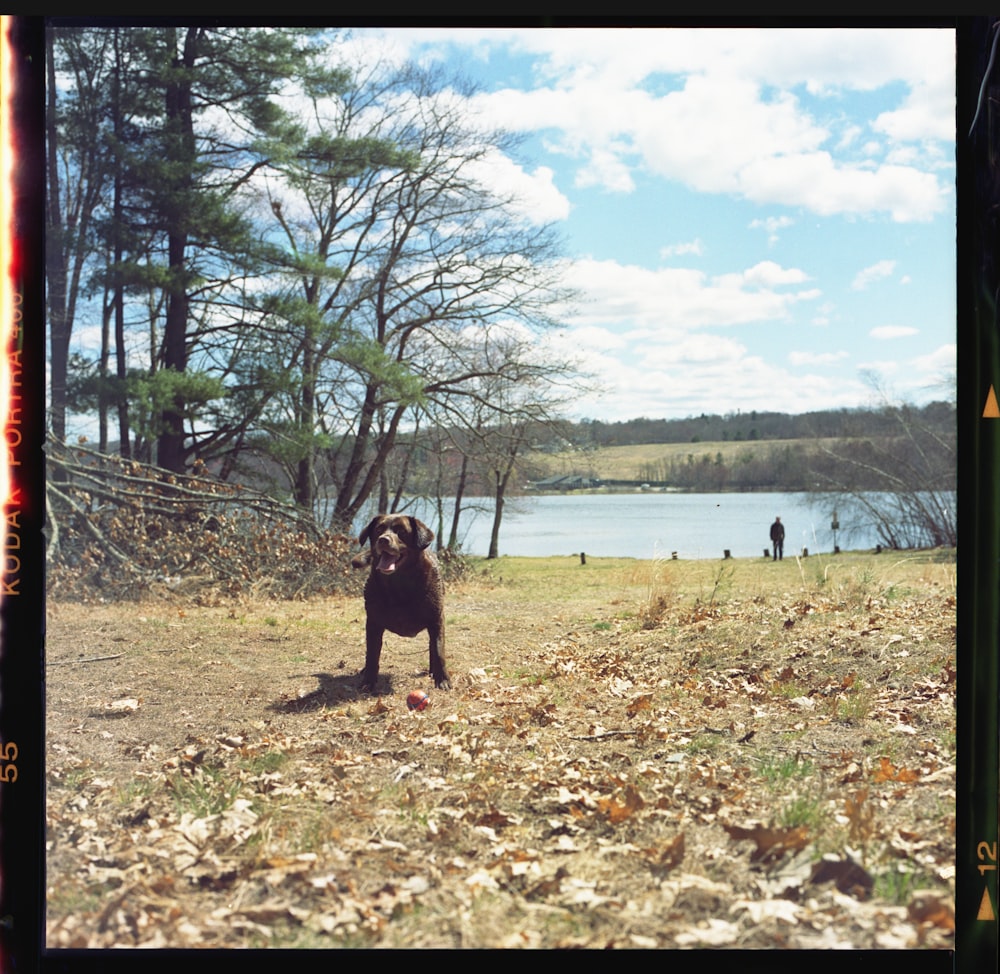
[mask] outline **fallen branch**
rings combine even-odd
[[[599,734],[591,735],[571,735],[569,739],[584,741],[593,741],[600,740],[605,738],[634,736],[637,732],[633,731],[607,731]]]
[[[205,476],[171,473],[153,466],[51,442],[46,450],[51,471],[46,493],[46,583],[52,597],[87,600],[99,590],[101,599],[163,597],[156,582],[197,601],[244,596],[252,591],[289,599],[356,590],[364,583],[349,570],[349,554],[357,542],[345,535],[320,530],[312,513],[285,500]],[[189,584],[198,581],[197,593]]]
[[[81,521],[87,530],[99,544],[103,550],[107,551],[116,561],[123,565],[130,565],[130,559],[108,540],[91,520],[83,505],[67,494],[58,489],[50,483],[46,486],[49,493],[62,500],[74,511],[79,515]],[[57,522],[50,512],[50,523],[57,525]],[[57,527],[53,530],[58,531]]]
[[[46,660],[46,666],[67,665],[77,664],[116,659],[126,655],[122,653],[117,654],[78,659],[68,660]]]

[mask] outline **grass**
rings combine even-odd
[[[693,755],[710,755],[720,750],[726,743],[725,739],[721,734],[707,733],[702,733],[695,736],[686,746],[687,752]]]
[[[954,593],[954,551],[905,553],[889,559],[866,552],[845,551],[836,555],[816,554],[798,561],[810,563],[808,573],[790,558],[778,563],[756,557],[693,561],[661,559],[645,560],[588,556],[586,564],[581,565],[577,556],[471,558],[471,581],[462,584],[467,589],[474,588],[478,576],[486,588],[499,588],[530,604],[557,602],[571,612],[576,605],[592,603],[596,594],[623,619],[636,618],[640,626],[653,628],[673,604],[698,601],[712,605],[731,599],[769,599],[795,593],[821,594],[850,600],[857,608],[865,608],[870,599],[885,597],[899,598],[909,591],[924,588],[931,579],[946,592]]]
[[[189,813],[198,818],[218,814],[230,808],[242,789],[242,783],[229,777],[222,768],[198,767],[193,772],[177,771],[167,778],[166,787],[172,794],[179,814]]]
[[[819,798],[803,796],[796,796],[781,807],[776,817],[776,824],[784,828],[796,828],[805,827],[815,834],[820,832],[825,828],[827,813],[824,802]]]
[[[916,891],[928,885],[929,881],[927,874],[921,870],[912,870],[901,864],[878,873],[875,877],[874,888],[874,895],[895,905],[906,905],[911,899]]]
[[[876,696],[874,690],[862,681],[858,681],[837,701],[836,710],[836,719],[849,724],[860,724],[870,717],[875,706]]]
[[[702,922],[705,908],[680,896],[667,918],[662,910],[664,877],[682,886],[695,873],[744,891],[755,882],[748,845],[729,842],[721,824],[806,830],[810,855],[852,856],[871,872],[880,901],[906,906],[917,888],[947,889],[954,842],[953,781],[925,774],[954,764],[955,738],[947,703],[920,681],[947,683],[953,660],[954,564],[925,552],[884,557],[849,552],[775,564],[758,559],[687,561],[555,557],[480,559],[474,573],[448,590],[453,693],[433,693],[433,709],[417,717],[405,711],[405,692],[426,661],[424,641],[391,640],[385,665],[393,686],[379,701],[356,695],[354,674],[363,656],[363,608],[355,598],[253,603],[238,610],[144,605],[140,624],[126,607],[88,607],[49,630],[54,656],[76,654],[89,633],[124,634],[127,653],[106,664],[52,670],[50,784],[53,890],[49,924],[69,938],[84,929],[94,946],[149,938],[117,918],[155,915],[168,889],[185,924],[168,926],[168,939],[240,904],[245,916],[229,931],[207,922],[205,936],[277,946],[501,946],[600,946],[627,946],[620,931],[634,931],[642,945],[672,946],[671,935]],[[207,856],[192,869],[193,884],[170,859],[182,815],[205,820]],[[116,892],[114,876],[91,872],[97,835],[101,861],[130,869],[140,848],[146,870],[127,902],[107,912]],[[144,703],[102,734],[73,733],[126,688]],[[864,936],[824,888],[809,891],[854,947]],[[687,850],[681,863],[662,856],[683,828]],[[919,837],[918,853],[888,845],[901,830]],[[896,734],[896,713],[912,713],[918,735]],[[244,819],[223,812],[253,801],[236,841],[226,830]],[[917,779],[877,775],[884,759]],[[623,804],[624,787],[634,783],[643,801]],[[429,881],[418,893],[405,884],[415,877]],[[780,929],[780,938],[794,944],[795,929]]]
[[[547,475],[574,473],[610,478],[644,479],[643,467],[664,460],[685,461],[689,455],[699,458],[707,454],[714,459],[720,453],[728,466],[738,462],[740,457],[749,454],[760,455],[787,445],[799,446],[808,441],[798,440],[763,440],[759,441],[709,441],[693,443],[660,443],[602,447],[589,453],[571,452],[550,454],[535,452],[531,454],[531,463]],[[813,442],[816,446],[831,440],[821,439]]]
[[[815,772],[815,766],[808,760],[800,759],[798,755],[789,755],[778,757],[767,755],[759,764],[758,771],[761,776],[772,788],[785,784],[790,780],[809,777]]]
[[[273,774],[289,762],[289,755],[278,750],[270,750],[246,759],[242,763],[244,768],[252,775]]]

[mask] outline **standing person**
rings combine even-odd
[[[775,522],[770,526],[770,536],[773,546],[773,553],[772,560],[780,560],[783,556],[783,546],[785,534],[785,530],[784,526],[781,522],[780,516],[776,516]]]

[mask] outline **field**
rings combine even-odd
[[[641,562],[617,559],[505,559],[480,563],[448,592],[448,651],[454,689],[437,693],[426,675],[426,641],[387,637],[380,697],[358,694],[364,619],[360,598],[198,605],[193,597],[144,603],[50,602],[47,637],[47,942],[51,947],[238,947],[939,948],[952,946],[955,843],[955,574],[954,551],[755,560]],[[428,710],[409,713],[404,698],[412,687],[431,691]]]
[[[811,438],[807,439],[665,443],[655,443],[601,447],[590,450],[571,450],[553,453],[533,451],[529,454],[530,465],[539,477],[571,474],[609,479],[638,480],[648,479],[648,470],[664,462],[686,463],[689,455],[697,461],[707,455],[714,462],[719,455],[727,466],[735,466],[741,459],[750,456],[762,458],[784,448],[804,449],[812,453],[825,445],[833,445],[839,442],[836,438]]]

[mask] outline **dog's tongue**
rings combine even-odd
[[[386,574],[393,573],[396,569],[396,558],[392,555],[386,552],[381,554],[377,567],[379,571]]]

